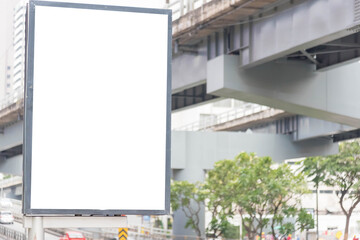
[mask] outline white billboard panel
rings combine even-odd
[[[166,10],[34,1],[30,2],[26,85],[24,157],[24,214],[30,214],[165,214],[169,209],[170,145],[170,103],[171,13]]]

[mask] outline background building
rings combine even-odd
[[[12,89],[12,93],[14,97],[15,102],[22,97],[23,92],[24,88],[25,62],[25,26],[26,8],[25,1],[21,0],[14,9],[14,21],[13,44],[14,53],[13,64],[13,70]]]

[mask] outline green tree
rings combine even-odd
[[[238,177],[234,185],[233,195],[234,199],[233,200],[237,211],[240,215],[242,219],[243,225],[247,232],[250,239],[255,239],[256,235],[260,235],[269,222],[269,200],[270,202],[269,191],[267,183],[269,179],[267,178],[270,176],[272,161],[270,157],[258,157],[253,153],[248,154],[244,152],[236,156],[234,160],[236,162],[237,168],[236,167]]]
[[[318,189],[320,183],[324,182],[326,175],[326,166],[325,157],[315,156],[317,157],[309,157],[298,163],[302,164],[302,168],[301,169],[304,174],[306,174],[307,178],[312,182],[313,182],[315,188]]]
[[[240,232],[239,234],[240,231],[239,226],[234,226],[236,225],[229,224],[229,225],[224,232],[223,237],[226,239],[239,239],[240,235],[239,236]]]
[[[207,229],[207,233],[212,236],[210,237],[217,238],[221,236],[225,238],[225,233],[228,232],[231,225],[227,218],[233,217],[234,211],[232,206],[233,200],[233,183],[238,179],[237,173],[237,169],[236,162],[232,160],[224,160],[215,163],[214,168],[208,172],[205,182],[204,186],[204,190],[207,198],[207,208],[211,215],[211,220]]]
[[[185,226],[185,229],[189,227],[195,230],[197,236],[199,237],[203,236],[199,225],[200,221],[200,212],[203,205],[204,199],[204,195],[201,189],[201,184],[199,183],[194,184],[187,181],[173,181],[171,184],[171,200],[170,200],[173,211],[180,209],[183,211],[188,220]]]
[[[236,213],[239,213],[242,220],[242,224],[250,239],[255,239],[256,235],[261,235],[265,227],[270,225],[275,236],[275,226],[280,226],[280,232],[284,234],[295,231],[295,225],[287,220],[290,218],[296,219],[296,224],[301,230],[313,227],[313,221],[310,215],[304,210],[299,208],[300,196],[307,191],[306,184],[302,173],[295,174],[287,164],[281,164],[276,167],[270,157],[259,157],[252,153],[247,153],[243,152],[236,156],[234,160],[223,160],[215,163],[214,168],[208,172],[206,179],[203,185],[190,183],[185,181],[177,182],[172,182],[171,191],[171,203],[173,210],[182,209],[188,219],[186,227],[192,227],[196,232],[198,236],[202,235],[199,226],[199,214],[203,203],[206,198],[206,206],[211,214],[211,220],[206,232],[215,238],[233,235],[233,227],[229,221]]]
[[[326,161],[324,161],[324,157],[317,156],[315,157],[309,157],[298,163],[302,165],[301,170],[307,177],[310,182],[312,182],[316,190],[316,225],[317,239],[319,236],[319,232],[318,209],[318,193],[319,185],[324,182],[327,173],[326,168]]]
[[[314,228],[314,220],[311,214],[306,211],[305,209],[301,208],[299,212],[298,213],[297,218],[298,228],[300,231],[304,231],[305,230]]]
[[[160,228],[163,229],[164,227],[162,222],[161,219],[157,218],[156,218],[154,223],[154,227],[156,228]]]
[[[295,228],[294,224],[285,221],[285,219],[296,218],[297,225],[301,228],[305,225],[311,224],[311,222],[309,223],[307,218],[302,217],[302,209],[298,207],[301,205],[301,195],[307,193],[308,191],[305,179],[302,173],[295,174],[288,164],[280,164],[277,168],[273,169],[269,174],[267,183],[269,201],[269,211],[271,215],[273,215],[270,226],[273,236],[275,236],[275,226],[280,226],[280,232],[283,234],[288,234],[294,232]]]
[[[247,153],[243,152],[236,156],[234,160],[223,160],[216,163],[213,170],[209,171],[204,186],[205,191],[208,198],[207,206],[212,214],[212,219],[208,228],[208,231],[213,233],[215,237],[224,236],[224,234],[230,226],[228,219],[232,217],[236,212],[240,214],[243,225],[250,239],[255,239],[256,235],[261,235],[265,227],[270,225],[275,236],[275,226],[281,226],[280,231],[285,233],[289,232],[293,232],[295,228],[293,223],[286,222],[288,218],[296,218],[297,225],[302,227],[311,225],[307,218],[298,215],[303,211],[299,208],[300,202],[300,196],[307,192],[306,183],[302,173],[295,174],[288,165],[284,164],[275,167],[270,157],[259,157],[252,153]]]
[[[302,162],[303,170],[315,184],[313,185],[318,188],[319,184],[323,183],[334,188],[336,193],[339,198],[339,204],[343,213],[346,215],[346,221],[344,235],[344,240],[348,239],[349,224],[352,213],[360,201],[360,141],[352,141],[350,142],[346,142],[339,144],[339,153],[337,154],[325,157],[318,157],[308,158]]]
[[[333,187],[336,189],[336,193],[339,198],[339,203],[342,210],[346,217],[346,221],[344,235],[344,240],[348,239],[349,222],[352,214],[354,210],[360,201],[360,141],[353,141],[351,142],[344,142],[339,145],[339,153],[335,155],[330,156],[325,159],[326,172],[327,172],[325,179],[325,184]]]

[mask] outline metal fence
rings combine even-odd
[[[17,185],[22,183],[22,177],[20,176],[13,176],[15,177],[11,177],[6,179],[0,180],[0,188],[4,188],[5,187]]]
[[[19,89],[11,94],[12,95],[8,95],[1,99],[0,100],[0,110],[4,109],[19,101],[19,100],[24,98],[24,90],[25,89],[21,88]]]
[[[17,222],[21,222],[23,221],[22,206],[22,201],[13,199],[10,199],[12,203],[12,207],[11,211],[12,211],[14,218]]]
[[[175,20],[189,12],[193,10],[201,7],[208,2],[212,1],[210,0],[166,0],[165,3],[166,1],[165,7],[172,10],[172,16],[173,20]]]
[[[0,225],[0,236],[1,238],[17,240],[24,240],[26,239],[26,235],[24,233],[8,228],[4,226]]]
[[[200,121],[198,121],[185,125],[181,127],[175,128],[172,130],[183,131],[202,131],[211,130],[212,127],[216,125],[225,123],[230,121],[248,116],[270,109],[270,107],[254,104],[249,104],[242,108],[236,108],[218,115],[206,117]]]
[[[130,225],[129,227],[128,225],[128,231],[129,239],[139,239],[137,240],[146,239],[169,239],[173,238],[172,231],[171,229],[165,229],[157,228],[146,226],[134,226]],[[100,237],[105,238],[111,239],[112,238],[117,238],[118,233],[118,229],[112,228],[108,229],[103,229],[99,232],[97,232]],[[94,234],[96,233],[95,231]]]

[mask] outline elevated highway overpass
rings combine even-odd
[[[360,100],[355,91],[359,86],[360,71],[356,64],[360,57],[359,28],[360,4],[358,0],[341,1],[335,0],[320,0],[246,1],[242,0],[226,1],[214,0],[204,3],[196,9],[185,13],[173,22],[174,41],[173,74],[173,110],[178,109],[218,97],[230,97],[273,107],[293,113],[351,126],[357,129],[360,125],[359,105],[353,104]]]
[[[359,96],[356,91],[359,86],[359,69],[356,64],[359,56],[360,45],[357,31],[359,16],[359,0],[234,0],[224,1],[218,0],[204,1],[195,9],[195,1],[184,1],[181,8],[182,13],[173,23],[173,79],[172,110],[177,111],[211,100],[230,97],[269,106],[292,116],[301,115],[296,123],[296,129],[284,135],[278,134],[250,134],[234,132],[172,132],[172,160],[173,178],[179,180],[200,181],[204,179],[206,170],[211,169],[214,162],[226,158],[232,158],[241,151],[253,151],[261,155],[268,155],[278,162],[291,158],[337,153],[337,145],[333,140],[351,138],[359,136],[360,121]],[[9,103],[0,110],[0,171],[18,175],[22,175],[22,149],[23,101],[20,99]],[[249,116],[242,116],[233,126],[226,122],[221,125],[214,126],[213,130],[239,130],[239,125],[250,129],[255,120]],[[180,213],[175,213],[174,233],[178,235],[191,235],[191,231],[184,230],[185,220]]]
[[[173,36],[174,42],[178,47],[193,46],[210,37],[214,34],[218,39],[219,43],[223,41],[224,46],[215,46],[215,52],[208,52],[210,56],[214,56],[217,52],[227,54],[238,54],[241,60],[239,66],[246,68],[255,66],[286,56],[291,58],[300,57],[307,58],[312,62],[316,64],[318,69],[324,68],[359,56],[357,50],[359,48],[357,40],[360,17],[359,8],[360,4],[358,0],[342,1],[334,0],[330,1],[320,0],[316,1],[308,0],[231,0],[227,1],[217,0],[205,1],[195,9],[188,7],[188,11],[173,21]],[[189,0],[187,5],[194,5],[195,0]],[[217,39],[210,39],[210,44]],[[320,56],[313,60],[315,54]],[[336,56],[338,52],[342,56]]]
[[[360,107],[357,103],[360,96],[355,94],[359,81],[357,81],[359,67],[349,64],[344,65],[347,61],[356,59],[357,49],[347,48],[351,41],[357,39],[357,33],[352,33],[357,25],[359,4],[357,0],[341,1],[340,6],[338,0],[320,0],[316,1],[304,0],[233,0],[229,1],[211,0],[202,1],[188,0],[175,0],[180,3],[179,18],[173,21],[174,55],[172,63],[173,73],[173,92],[172,103],[174,111],[218,97],[230,97],[274,107],[277,111],[286,110],[282,114],[290,116],[303,115],[296,123],[296,131],[292,131],[288,140],[297,141],[320,138],[331,146],[335,136],[340,140],[358,136]],[[23,98],[7,99],[0,110],[0,152],[0,167],[3,171],[21,175],[22,151],[22,134]],[[332,62],[331,69],[324,68],[309,58],[309,54],[294,57],[294,47],[308,50],[302,44],[316,40],[313,44],[320,44],[328,40],[345,43],[341,46],[329,45],[347,50],[338,52],[339,62]],[[224,122],[212,130],[240,130],[239,126],[250,128],[259,118],[244,116],[231,124]],[[309,50],[310,55],[319,62],[325,63],[319,56],[329,56],[334,53],[315,54]],[[246,52],[254,52],[253,64],[245,63]],[[326,153],[321,151],[304,151],[309,155]],[[263,114],[262,122],[275,116]],[[337,17],[336,23],[333,27],[334,19],[329,19],[328,14]],[[177,142],[176,138],[180,134],[174,133],[173,143]],[[337,39],[329,39],[335,36],[341,36]],[[274,149],[269,155],[281,149]],[[275,40],[277,48],[272,47]],[[287,49],[285,53],[281,48]]]
[[[286,143],[276,142],[273,147],[280,145],[284,148],[273,150],[277,153],[284,153],[284,149],[290,149],[289,143],[299,147],[302,157],[313,151],[304,145],[308,144],[322,148],[318,141],[327,141],[330,146],[334,142],[346,139],[360,137],[360,96],[357,92],[360,86],[360,41],[360,1],[356,0],[343,1],[333,0],[282,0],[274,1],[251,0],[173,1],[169,0],[169,6],[178,14],[173,21],[173,88],[172,109],[176,111],[219,98],[233,98],[266,106],[283,111],[291,116],[296,116],[295,131],[290,132]],[[254,134],[237,138],[230,133],[200,133],[183,133],[183,143],[188,153],[192,147],[205,150],[190,155],[181,156],[189,167],[179,169],[174,172],[175,179],[197,181],[202,177],[192,169],[199,169],[200,162],[207,157],[207,163],[211,162],[211,156],[223,157],[214,150],[206,148],[216,141],[217,149],[226,152],[223,146],[232,146],[239,144],[236,149],[252,149],[245,141],[250,141]],[[244,119],[239,119],[211,127],[214,130],[238,130]],[[261,149],[253,150],[259,153],[266,148],[272,140],[267,140]],[[325,154],[335,153],[335,149],[323,149]],[[181,213],[174,217],[180,222],[178,232],[181,225]],[[270,156],[277,156],[273,151]],[[257,144],[263,144],[260,139]]]

